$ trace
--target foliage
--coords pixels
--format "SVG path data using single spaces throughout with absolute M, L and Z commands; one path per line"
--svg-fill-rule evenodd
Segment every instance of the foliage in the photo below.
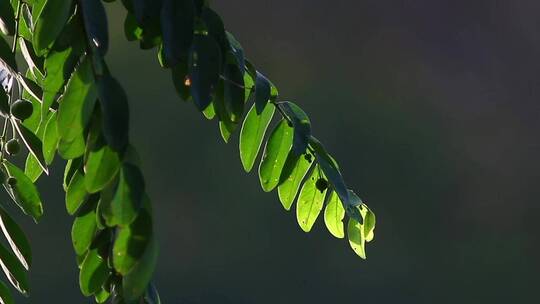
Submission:
M 80 272 L 79 282 L 82 293 L 102 303 L 110 299 L 115 303 L 160 303 L 159 297 L 151 281 L 159 247 L 153 233 L 152 210 L 136 150 L 129 143 L 129 113 L 127 96 L 119 83 L 110 73 L 105 60 L 109 43 L 106 11 L 101 0 L 2 0 L 0 6 L 0 79 L 3 89 L 0 93 L 0 112 L 4 120 L 0 141 L 0 182 L 18 207 L 37 222 L 43 214 L 43 205 L 35 183 L 54 161 L 56 155 L 66 161 L 63 186 L 66 193 L 66 210 L 74 219 L 71 234 Z M 247 173 L 254 168 L 260 151 L 264 150 L 258 169 L 261 186 L 267 192 L 277 189 L 279 200 L 288 211 L 297 200 L 297 220 L 302 230 L 309 232 L 325 206 L 324 221 L 331 234 L 338 238 L 345 237 L 344 220 L 348 215 L 347 232 L 351 246 L 360 257 L 365 258 L 365 243 L 373 239 L 375 215 L 345 184 L 338 164 L 311 132 L 311 123 L 305 112 L 293 102 L 280 101 L 277 88 L 247 59 L 240 43 L 226 30 L 220 16 L 203 0 L 122 0 L 127 12 L 124 25 L 127 39 L 139 42 L 141 49 L 156 49 L 161 67 L 170 69 L 174 86 L 182 99 L 193 103 L 208 119 L 217 121 L 226 143 L 241 124 L 239 143 L 241 164 Z M 32 259 L 30 245 L 23 232 L 6 211 L 0 207 L 0 227 L 11 250 L 0 245 L 0 265 L 8 280 L 20 293 L 27 294 L 29 290 L 27 275 Z M 22 145 L 28 151 L 24 171 L 8 158 L 19 153 Z M 10 290 L 0 283 L 0 301 L 13 304 Z M 16 57 L 20 51 L 24 68 L 18 66 Z M 271 132 L 267 132 L 273 120 L 278 120 Z

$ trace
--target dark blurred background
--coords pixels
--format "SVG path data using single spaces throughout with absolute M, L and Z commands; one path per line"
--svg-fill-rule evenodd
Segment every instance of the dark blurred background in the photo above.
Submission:
M 538 301 L 539 235 L 536 223 L 539 214 L 540 170 L 538 133 L 540 108 L 540 2 L 534 0 L 414 1 L 346 0 L 323 1 L 247 0 L 239 1 L 214 1 L 213 7 L 221 14 L 229 30 L 241 41 L 250 59 L 276 83 L 283 98 L 299 103 L 311 117 L 315 133 L 340 162 L 346 180 L 377 214 L 376 240 L 367 247 L 368 261 L 359 260 L 346 241 L 332 238 L 320 217 L 312 233 L 306 234 L 297 227 L 294 211 L 286 213 L 275 195 L 261 192 L 256 174 L 244 174 L 240 163 L 236 135 L 230 145 L 223 144 L 215 121 L 207 122 L 191 104 L 182 103 L 175 93 L 167 70 L 159 69 L 155 51 L 140 51 L 136 43 L 127 43 L 123 34 L 124 11 L 118 3 L 108 4 L 112 40 L 108 60 L 111 70 L 125 87 L 131 100 L 131 138 L 141 154 L 149 193 L 153 201 L 161 254 L 155 279 L 164 303 L 483 303 L 532 303 Z M 32 297 L 19 303 L 92 303 L 80 295 L 77 282 L 78 274 L 70 239 L 71 218 L 66 214 L 61 186 L 62 164 L 59 160 L 52 176 L 39 181 L 47 214 L 38 226 L 22 217 L 34 248 L 34 266 L 31 273 Z

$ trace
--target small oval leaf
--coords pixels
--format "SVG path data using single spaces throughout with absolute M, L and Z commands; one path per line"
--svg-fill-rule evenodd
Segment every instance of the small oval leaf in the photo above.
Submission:
M 315 168 L 309 177 L 305 182 L 298 197 L 296 211 L 298 224 L 299 224 L 303 231 L 308 232 L 311 230 L 322 209 L 327 190 L 326 189 L 322 191 L 316 188 L 316 181 L 321 177 L 318 168 Z
M 279 185 L 280 176 L 292 144 L 293 134 L 292 128 L 288 126 L 287 121 L 282 120 L 273 130 L 266 144 L 262 160 L 259 167 L 259 177 L 261 185 L 264 191 L 269 192 Z
M 267 128 L 271 121 L 275 111 L 275 106 L 269 103 L 260 114 L 257 114 L 255 105 L 252 106 L 245 119 L 240 133 L 239 148 L 241 161 L 246 172 L 250 172 L 255 162 L 265 135 Z

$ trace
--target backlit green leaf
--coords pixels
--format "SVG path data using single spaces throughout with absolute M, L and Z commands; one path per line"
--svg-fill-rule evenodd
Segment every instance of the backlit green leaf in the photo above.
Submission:
M 88 194 L 86 190 L 85 184 L 85 180 L 83 174 L 78 170 L 72 177 L 67 188 L 65 202 L 66 200 L 66 207 L 68 214 L 73 215 L 79 208 L 84 202 Z
M 72 0 L 46 0 L 44 6 L 39 15 L 36 21 L 33 38 L 33 44 L 36 54 L 43 55 L 47 49 L 51 47 L 53 43 L 61 32 L 68 19 L 72 9 Z
M 7 185 L 4 186 L 12 198 L 25 214 L 32 216 L 37 222 L 43 213 L 43 208 L 40 196 L 36 187 L 28 177 L 19 168 L 7 161 L 5 161 L 4 166 L 9 175 L 16 178 L 17 181 L 14 187 Z
M 298 197 L 296 211 L 298 223 L 304 232 L 309 232 L 314 224 L 322 209 L 327 189 L 320 191 L 316 186 L 316 181 L 320 178 L 319 171 L 315 168 L 304 184 Z
M 99 254 L 97 248 L 89 251 L 86 256 L 81 266 L 79 280 L 80 288 L 84 296 L 89 296 L 99 291 L 107 279 L 109 275 L 109 270 L 107 266 L 107 262 Z
M 294 133 L 293 146 L 292 150 L 298 155 L 305 153 L 308 145 L 311 134 L 311 124 L 309 119 L 305 112 L 299 107 L 295 104 L 291 102 L 282 102 L 278 104 L 283 110 L 289 118 L 292 124 L 294 129 Z
M 46 164 L 50 165 L 53 161 L 55 156 L 58 145 L 59 139 L 57 129 L 57 117 L 55 111 L 48 119 L 46 123 L 43 138 L 43 152 Z
M 158 253 L 158 248 L 156 240 L 152 238 L 149 243 L 143 256 L 131 271 L 124 277 L 122 282 L 123 288 L 123 294 L 126 301 L 133 301 L 144 295 L 151 280 L 156 264 Z
M 327 201 L 327 205 L 325 209 L 324 216 L 324 220 L 327 228 L 331 234 L 338 238 L 344 238 L 344 226 L 343 222 L 345 211 L 341 202 L 337 194 L 333 190 Z
M 129 110 L 127 97 L 123 89 L 116 79 L 115 79 L 108 74 L 101 77 L 101 78 L 98 82 L 99 96 L 99 100 L 101 108 L 102 118 L 102 128 L 105 139 L 108 144 L 113 150 L 121 152 L 124 150 L 128 143 L 129 121 Z
M 365 246 L 365 241 L 364 230 L 363 226 L 359 222 L 352 218 L 350 218 L 348 222 L 347 234 L 348 234 L 349 243 L 354 252 L 363 259 L 366 259 Z
M 280 201 L 285 209 L 289 210 L 294 202 L 303 180 L 313 163 L 302 157 L 290 152 L 288 156 L 281 174 L 280 179 L 281 183 L 278 187 L 278 194 Z
M 97 201 L 88 201 L 82 208 L 77 215 L 75 219 L 72 227 L 71 234 L 74 250 L 77 255 L 82 255 L 89 249 L 97 230 L 96 215 L 95 209 Z
M 271 90 L 271 86 L 269 81 L 264 75 L 257 71 L 256 73 L 255 90 L 255 102 L 257 113 L 261 113 L 270 99 Z
M 287 121 L 282 120 L 273 130 L 266 145 L 261 163 L 259 167 L 259 176 L 261 185 L 264 191 L 268 192 L 278 186 L 280 180 L 280 176 L 292 144 L 293 136 L 293 129 L 287 125 Z
M 260 114 L 257 114 L 255 105 L 252 106 L 245 119 L 241 130 L 239 144 L 240 152 L 240 156 L 245 172 L 250 172 L 255 162 L 265 135 L 266 131 L 275 111 L 275 106 L 269 103 Z
M 0 300 L 2 303 L 3 304 L 15 304 L 13 297 L 10 290 L 9 289 L 1 280 L 0 283 Z

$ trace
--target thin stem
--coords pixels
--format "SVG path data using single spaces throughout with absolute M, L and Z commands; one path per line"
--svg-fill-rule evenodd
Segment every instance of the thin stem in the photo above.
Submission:
M 17 11 L 15 17 L 15 22 L 16 24 L 15 31 L 13 39 L 12 49 L 12 53 L 15 54 L 17 47 L 18 40 L 19 36 L 19 24 L 20 16 L 23 4 L 23 2 L 21 1 L 19 1 Z

